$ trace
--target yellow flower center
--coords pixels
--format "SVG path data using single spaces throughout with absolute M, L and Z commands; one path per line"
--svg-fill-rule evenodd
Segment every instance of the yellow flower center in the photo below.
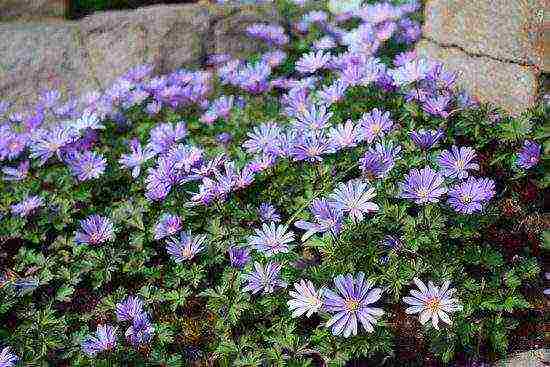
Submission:
M 431 310 L 431 311 L 436 312 L 441 308 L 441 303 L 439 298 L 437 298 L 433 297 L 435 298 L 430 298 L 426 303 L 426 307 Z
M 428 191 L 425 189 L 419 189 L 417 192 L 417 194 L 419 197 L 424 199 L 428 197 Z
M 355 300 L 346 300 L 345 303 L 346 306 L 349 311 L 356 311 L 359 307 L 359 301 Z

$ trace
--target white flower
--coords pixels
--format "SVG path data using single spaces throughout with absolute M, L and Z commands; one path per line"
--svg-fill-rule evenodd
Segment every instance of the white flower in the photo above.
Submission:
M 373 188 L 369 188 L 368 184 L 357 180 L 353 180 L 346 183 L 340 183 L 334 192 L 330 195 L 330 199 L 334 201 L 337 207 L 345 213 L 348 213 L 352 220 L 359 222 L 364 219 L 363 213 L 375 212 L 379 210 L 379 206 L 370 200 L 376 196 L 375 189 Z
M 302 279 L 299 283 L 295 283 L 294 286 L 296 291 L 290 291 L 289 295 L 293 298 L 286 303 L 292 312 L 292 317 L 298 317 L 304 314 L 308 317 L 320 310 L 323 305 L 323 297 L 324 289 L 317 291 L 311 281 Z
M 450 282 L 446 281 L 441 287 L 435 286 L 430 280 L 427 287 L 419 278 L 414 278 L 415 283 L 420 291 L 414 289 L 410 291 L 411 297 L 404 297 L 403 301 L 411 306 L 404 311 L 408 314 L 420 313 L 420 321 L 423 325 L 430 320 L 435 329 L 439 330 L 438 323 L 439 319 L 450 325 L 452 322 L 448 314 L 462 309 L 458 299 L 451 297 L 457 289 L 449 288 Z

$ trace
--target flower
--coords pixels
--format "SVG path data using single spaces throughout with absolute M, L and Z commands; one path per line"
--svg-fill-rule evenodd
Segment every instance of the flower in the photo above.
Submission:
M 462 310 L 462 306 L 459 303 L 458 299 L 452 297 L 456 290 L 452 288 L 449 289 L 450 282 L 447 281 L 440 287 L 435 286 L 430 280 L 427 287 L 419 278 L 414 278 L 414 282 L 417 286 L 419 290 L 412 289 L 410 293 L 412 297 L 408 296 L 403 298 L 404 302 L 411 306 L 404 311 L 408 314 L 420 313 L 420 323 L 425 324 L 430 318 L 435 329 L 439 330 L 438 323 L 439 319 L 450 325 L 452 322 L 448 314 L 446 314 Z
M 133 322 L 131 326 L 125 331 L 125 336 L 130 343 L 136 347 L 143 344 L 147 344 L 151 339 L 154 332 L 154 328 L 152 325 L 148 315 L 143 312 L 133 318 Z
M 324 289 L 317 291 L 311 281 L 301 279 L 299 283 L 294 284 L 295 291 L 290 291 L 289 295 L 293 298 L 286 303 L 292 312 L 292 318 L 298 317 L 304 314 L 308 317 L 317 312 L 323 307 L 323 297 Z
M 354 147 L 361 141 L 363 140 L 363 134 L 360 127 L 355 125 L 351 120 L 347 120 L 344 124 L 339 124 L 333 127 L 331 127 L 328 133 L 329 135 L 330 143 L 333 149 L 337 150 Z
M 44 205 L 43 199 L 39 196 L 31 196 L 27 197 L 19 203 L 11 206 L 11 210 L 13 214 L 21 217 L 25 217 L 32 213 L 34 210 Z
M 358 329 L 358 320 L 367 332 L 374 332 L 373 326 L 384 312 L 382 309 L 368 306 L 381 299 L 382 289 L 376 288 L 368 281 L 364 282 L 364 273 L 359 272 L 355 277 L 351 274 L 335 276 L 334 281 L 337 291 L 335 292 L 329 289 L 325 291 L 325 302 L 324 307 L 328 312 L 333 314 L 330 320 L 326 323 L 326 327 L 332 327 L 332 333 L 335 335 L 342 335 L 346 338 L 352 335 L 357 335 Z
M 331 58 L 330 54 L 326 53 L 323 51 L 318 51 L 316 52 L 311 52 L 302 56 L 296 63 L 296 70 L 301 73 L 304 74 L 314 73 L 318 70 L 322 69 L 330 62 Z
M 138 297 L 132 296 L 128 296 L 125 300 L 120 302 L 116 304 L 116 313 L 118 321 L 130 321 L 132 320 L 143 312 L 143 301 Z
M 394 166 L 396 160 L 400 158 L 401 146 L 396 146 L 394 147 L 392 143 L 385 143 L 377 142 L 375 146 L 370 148 L 359 161 L 360 166 L 363 173 L 369 179 L 386 177 Z
M 72 127 L 57 125 L 50 130 L 40 129 L 35 132 L 32 137 L 30 147 L 31 152 L 30 157 L 39 159 L 39 164 L 42 165 L 51 157 L 55 154 L 60 158 L 62 148 L 76 141 L 78 137 L 77 132 Z
M 300 161 L 304 160 L 312 163 L 319 162 L 323 160 L 321 156 L 328 153 L 332 153 L 333 149 L 328 141 L 322 133 L 310 133 L 299 137 L 296 142 L 291 153 L 292 156 L 295 161 Z
M 325 104 L 330 105 L 340 101 L 345 95 L 347 89 L 347 85 L 342 80 L 338 79 L 333 84 L 326 86 L 318 92 L 319 97 Z
M 122 154 L 121 158 L 119 159 L 119 163 L 125 168 L 132 170 L 132 177 L 136 179 L 139 175 L 141 170 L 141 166 L 147 161 L 155 156 L 155 153 L 153 149 L 147 146 L 143 149 L 138 139 L 134 138 L 135 139 L 130 140 L 129 145 L 131 150 L 131 154 Z
M 420 129 L 419 131 L 411 131 L 410 136 L 412 140 L 420 149 L 427 150 L 435 146 L 444 135 L 443 131 L 442 129 L 434 130 L 428 130 Z
M 287 44 L 289 40 L 289 38 L 285 33 L 284 27 L 274 24 L 272 25 L 268 24 L 256 23 L 247 27 L 246 31 L 249 36 L 263 40 L 265 42 L 279 46 Z
M 391 130 L 393 126 L 393 122 L 390 117 L 390 113 L 382 111 L 376 108 L 369 112 L 370 113 L 365 113 L 359 123 L 363 129 L 368 143 L 371 143 L 374 139 L 378 137 L 382 137 Z
M 245 148 L 248 153 L 268 153 L 272 151 L 276 148 L 278 139 L 281 133 L 280 128 L 276 124 L 271 122 L 267 122 L 253 128 L 252 131 L 247 133 L 248 139 L 243 143 L 243 147 Z
M 485 204 L 495 196 L 495 186 L 494 181 L 486 178 L 476 179 L 478 178 L 469 177 L 467 181 L 458 184 L 450 188 L 448 194 L 448 202 L 455 211 L 464 214 L 471 214 L 475 212 L 481 212 Z
M 248 249 L 243 247 L 237 247 L 233 246 L 229 248 L 229 254 L 231 266 L 235 267 L 236 268 L 241 268 L 245 266 L 248 262 L 250 259 L 250 253 Z
M 97 130 L 106 129 L 101 123 L 99 118 L 96 114 L 88 112 L 84 112 L 80 117 L 75 120 L 71 122 L 71 126 L 78 132 L 84 131 L 88 129 Z
M 174 126 L 169 123 L 164 123 L 157 126 L 150 131 L 150 141 L 147 147 L 157 153 L 162 153 L 166 152 L 174 145 L 179 141 L 186 137 L 188 133 L 185 122 L 179 122 Z
M 311 236 L 316 233 L 323 233 L 329 231 L 335 235 L 339 233 L 343 225 L 342 220 L 343 213 L 336 205 L 335 203 L 327 201 L 326 199 L 315 199 L 312 203 L 310 210 L 315 219 L 314 223 L 301 220 L 296 221 L 294 225 L 299 228 L 307 231 L 300 240 L 305 241 Z
M 403 198 L 414 200 L 415 203 L 419 204 L 434 203 L 439 201 L 439 197 L 446 193 L 447 189 L 443 185 L 444 180 L 442 176 L 429 167 L 426 167 L 420 170 L 413 169 L 405 176 L 405 181 L 400 184 L 401 196 Z
M 70 156 L 68 160 L 68 164 L 72 170 L 72 174 L 77 177 L 79 181 L 85 181 L 98 178 L 104 173 L 106 166 L 106 159 L 101 154 L 91 151 L 86 151 L 82 153 L 75 153 Z
M 105 325 L 101 324 L 103 325 L 98 325 L 97 330 L 95 336 L 89 336 L 83 341 L 81 345 L 82 349 L 88 356 L 93 357 L 98 353 L 114 349 L 116 346 L 116 334 L 117 328 L 110 325 Z
M 329 126 L 329 121 L 333 114 L 330 112 L 328 112 L 326 106 L 322 105 L 310 104 L 296 114 L 296 120 L 293 125 L 298 129 L 306 129 L 317 130 L 322 129 Z
M 280 279 L 280 275 L 281 265 L 274 262 L 268 262 L 265 267 L 255 261 L 254 266 L 255 270 L 245 275 L 245 279 L 248 283 L 243 289 L 244 292 L 249 291 L 253 294 L 261 293 L 266 294 L 273 293 L 276 288 L 286 288 L 287 284 Z
M 113 224 L 109 218 L 94 214 L 80 221 L 81 231 L 76 233 L 75 240 L 78 244 L 84 243 L 92 245 L 98 245 L 105 242 L 112 241 L 115 239 Z
M 268 221 L 277 223 L 281 221 L 280 215 L 279 214 L 274 206 L 268 203 L 262 203 L 259 207 L 258 212 L 262 221 L 266 222 Z
M 471 162 L 477 157 L 474 149 L 470 147 L 462 147 L 452 146 L 451 150 L 446 150 L 441 153 L 439 157 L 438 162 L 442 170 L 443 175 L 453 178 L 464 179 L 468 177 L 468 170 L 478 170 L 478 164 Z
M 430 97 L 426 99 L 422 106 L 422 109 L 433 116 L 439 116 L 445 118 L 449 117 L 449 112 L 446 111 L 451 101 L 451 97 L 447 95 L 439 95 L 441 96 Z
M 200 235 L 192 236 L 190 231 L 186 231 L 181 233 L 179 239 L 172 239 L 167 242 L 166 250 L 174 259 L 176 263 L 180 263 L 186 260 L 190 260 L 194 258 L 197 254 L 205 249 L 206 235 Z
M 520 167 L 525 169 L 529 169 L 537 165 L 540 159 L 541 151 L 541 146 L 535 142 L 530 140 L 525 140 L 522 148 L 518 154 L 516 161 L 516 164 Z
M 23 180 L 27 177 L 29 169 L 30 163 L 28 160 L 24 160 L 26 161 L 22 161 L 16 168 L 8 167 L 6 167 L 2 168 L 2 171 L 5 175 L 3 179 L 6 181 L 19 181 Z
M 255 229 L 256 234 L 249 237 L 248 244 L 255 247 L 258 250 L 262 252 L 268 257 L 278 253 L 287 253 L 289 250 L 288 243 L 294 241 L 294 235 L 292 232 L 288 232 L 288 227 L 284 225 L 277 225 L 272 222 L 271 223 L 262 225 L 262 229 Z
M 354 222 L 361 222 L 364 218 L 363 213 L 375 212 L 379 209 L 378 205 L 369 200 L 376 196 L 375 189 L 371 187 L 369 188 L 368 184 L 357 180 L 351 180 L 346 183 L 340 183 L 333 193 L 328 197 L 335 203 L 337 208 L 345 213 L 348 213 Z
M 14 367 L 20 359 L 18 356 L 11 352 L 11 348 L 7 346 L 0 351 L 0 366 L 3 367 Z
M 180 217 L 176 215 L 165 213 L 160 218 L 154 229 L 154 239 L 157 240 L 173 235 L 180 231 L 182 227 L 182 221 Z

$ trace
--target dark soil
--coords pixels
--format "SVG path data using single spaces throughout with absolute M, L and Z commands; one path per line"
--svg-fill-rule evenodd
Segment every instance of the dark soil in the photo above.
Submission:
M 134 9 L 141 7 L 162 4 L 175 4 L 194 3 L 199 0 L 68 0 L 68 5 L 67 18 L 72 19 L 79 19 L 98 11 Z

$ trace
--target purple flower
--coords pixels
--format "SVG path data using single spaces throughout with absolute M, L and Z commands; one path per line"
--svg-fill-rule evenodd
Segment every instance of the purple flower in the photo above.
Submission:
M 367 142 L 369 143 L 373 142 L 375 138 L 382 137 L 391 130 L 393 126 L 393 122 L 390 117 L 390 113 L 379 110 L 376 108 L 369 112 L 370 113 L 365 113 L 361 119 L 360 124 L 363 129 Z
M 97 130 L 101 130 L 105 129 L 97 115 L 93 113 L 85 112 L 78 118 L 72 121 L 70 126 L 71 126 L 79 133 L 88 130 L 86 129 Z
M 357 144 L 363 140 L 363 135 L 362 130 L 360 126 L 356 126 L 350 119 L 343 124 L 339 124 L 334 126 L 330 128 L 329 133 L 328 131 L 331 146 L 334 150 L 338 150 L 346 148 L 351 148 L 357 146 Z
M 201 185 L 199 185 L 199 192 L 192 195 L 191 201 L 196 204 L 208 205 L 217 197 L 218 193 L 218 187 L 216 182 L 206 177 L 204 177 L 202 181 Z
M 216 54 L 212 54 L 207 56 L 206 64 L 209 66 L 217 66 L 222 65 L 231 60 L 232 56 L 226 53 L 218 53 Z
M 6 181 L 21 181 L 25 179 L 27 177 L 29 169 L 30 163 L 28 160 L 24 160 L 26 161 L 22 161 L 16 168 L 8 167 L 6 167 L 2 168 L 2 171 L 5 175 L 3 179 Z
M 334 83 L 330 85 L 325 87 L 318 93 L 319 97 L 325 104 L 330 105 L 340 101 L 345 95 L 347 89 L 347 85 L 342 80 L 338 79 Z
M 434 66 L 434 63 L 430 62 L 423 58 L 418 58 L 409 61 L 402 65 L 396 69 L 392 70 L 391 74 L 396 84 L 400 86 L 404 86 L 417 81 L 425 79 L 428 75 Z
M 276 288 L 286 288 L 287 284 L 280 279 L 280 275 L 281 265 L 274 262 L 268 262 L 265 267 L 256 261 L 254 264 L 255 271 L 251 272 L 244 277 L 248 284 L 243 288 L 243 292 L 249 291 L 253 294 L 261 293 L 266 294 L 273 293 Z
M 52 108 L 58 104 L 60 99 L 61 99 L 61 93 L 57 90 L 49 90 L 42 92 L 39 97 L 39 104 L 43 107 L 48 109 Z
M 300 161 L 304 160 L 313 163 L 322 161 L 322 154 L 334 153 L 330 143 L 322 133 L 309 133 L 299 137 L 291 153 L 292 156 L 295 161 Z
M 377 142 L 375 146 L 370 148 L 359 161 L 360 167 L 365 176 L 370 179 L 386 177 L 394 166 L 396 160 L 400 158 L 401 146 L 396 146 L 394 147 L 392 143 L 385 143 Z
M 452 297 L 456 290 L 452 288 L 449 288 L 450 282 L 446 281 L 441 287 L 435 286 L 430 280 L 427 287 L 418 277 L 413 279 L 419 290 L 414 289 L 410 291 L 411 296 L 404 297 L 403 301 L 411 306 L 404 311 L 408 314 L 420 313 L 420 321 L 423 325 L 431 319 L 432 324 L 435 329 L 439 330 L 438 323 L 439 319 L 450 325 L 452 322 L 448 314 L 457 311 L 462 310 L 462 306 L 459 303 L 458 299 Z
M 231 266 L 235 267 L 236 268 L 241 268 L 245 266 L 248 262 L 250 259 L 250 253 L 248 249 L 243 247 L 237 247 L 233 246 L 229 248 L 229 254 Z
M 492 180 L 485 178 L 476 179 L 470 176 L 467 181 L 458 184 L 450 188 L 448 195 L 448 202 L 453 208 L 456 211 L 463 214 L 471 214 L 475 212 L 481 212 L 483 209 L 485 204 L 495 196 L 495 185 Z
M 82 153 L 76 153 L 71 155 L 67 162 L 70 167 L 72 171 L 73 176 L 77 177 L 79 181 L 84 181 L 92 179 L 98 178 L 104 173 L 106 166 L 106 159 L 104 158 L 98 153 L 91 151 L 86 151 Z
M 420 149 L 427 150 L 435 146 L 444 135 L 443 129 L 433 130 L 426 130 L 422 129 L 420 130 L 410 132 L 410 136 L 412 140 Z
M 127 154 L 123 154 L 119 160 L 119 162 L 124 168 L 131 169 L 133 178 L 137 178 L 139 175 L 141 170 L 141 166 L 147 161 L 155 156 L 156 153 L 150 147 L 146 147 L 143 149 L 138 139 L 135 138 L 130 140 L 129 145 L 131 153 Z
M 289 295 L 293 298 L 286 303 L 292 312 L 292 318 L 298 317 L 304 314 L 309 317 L 314 313 L 318 313 L 323 306 L 324 289 L 317 291 L 311 281 L 301 279 L 299 283 L 294 284 L 295 291 L 289 291 Z
M 441 174 L 438 173 L 429 167 L 426 167 L 420 170 L 413 169 L 405 176 L 405 181 L 400 184 L 401 196 L 403 198 L 414 200 L 415 203 L 420 204 L 433 203 L 438 202 L 440 197 L 448 191 L 443 185 L 444 180 Z
M 254 94 L 259 94 L 268 91 L 269 87 L 268 79 L 272 71 L 270 66 L 268 63 L 260 61 L 255 63 L 248 63 L 244 68 L 240 69 L 236 78 L 236 83 L 239 87 L 248 92 Z
M 319 51 L 313 52 L 303 55 L 296 63 L 296 70 L 301 73 L 305 74 L 314 73 L 318 70 L 323 69 L 330 62 L 331 58 L 330 54 L 326 53 L 323 51 Z
M 152 337 L 154 332 L 154 328 L 152 325 L 148 315 L 145 313 L 140 313 L 134 318 L 131 326 L 126 330 L 125 335 L 126 339 L 134 346 L 137 347 L 141 345 L 149 343 Z
M 15 366 L 20 359 L 18 356 L 11 352 L 11 348 L 7 346 L 0 351 L 0 366 L 3 367 L 15 367 Z
M 447 177 L 462 179 L 468 178 L 468 170 L 478 170 L 479 166 L 473 162 L 476 158 L 476 154 L 474 149 L 470 147 L 462 147 L 452 146 L 450 150 L 446 150 L 441 153 L 438 159 L 438 163 L 442 169 L 442 173 Z
M 263 54 L 261 60 L 266 63 L 271 67 L 274 68 L 280 65 L 284 62 L 287 57 L 287 55 L 284 51 L 278 50 L 274 50 Z
M 393 61 L 394 65 L 398 67 L 405 65 L 405 64 L 414 60 L 418 57 L 417 56 L 416 50 L 410 50 L 396 55 Z
M 131 321 L 143 312 L 143 301 L 138 297 L 132 296 L 128 296 L 125 300 L 120 302 L 116 304 L 116 312 L 118 322 L 125 321 Z
M 161 124 L 152 129 L 150 133 L 151 137 L 148 147 L 157 153 L 162 153 L 166 152 L 179 141 L 186 137 L 188 133 L 185 122 L 180 122 L 173 126 L 172 124 L 168 123 Z
M 181 230 L 182 226 L 182 221 L 180 217 L 176 215 L 165 213 L 160 218 L 158 222 L 154 228 L 154 239 L 157 240 L 170 236 L 174 235 Z
M 281 221 L 280 215 L 279 214 L 274 206 L 268 203 L 261 203 L 259 207 L 258 212 L 262 221 L 267 222 L 273 222 L 277 223 Z
M 529 169 L 537 165 L 540 159 L 541 151 L 541 146 L 535 142 L 527 139 L 524 143 L 522 148 L 518 154 L 516 161 L 516 164 L 520 167 L 525 169 Z
M 112 241 L 115 239 L 113 222 L 109 218 L 98 215 L 92 215 L 80 221 L 81 231 L 77 232 L 75 237 L 75 241 L 80 244 L 84 243 L 92 245 L 98 245 L 105 242 Z
M 315 219 L 315 223 L 299 220 L 294 225 L 298 228 L 305 230 L 306 232 L 300 240 L 305 241 L 311 236 L 316 233 L 323 233 L 329 231 L 335 235 L 339 233 L 343 225 L 342 219 L 343 215 L 342 211 L 335 204 L 324 199 L 315 199 L 312 203 L 310 210 Z
M 228 119 L 230 115 L 230 112 L 233 106 L 234 100 L 234 96 L 230 95 L 231 96 L 227 96 L 223 95 L 225 96 L 221 96 L 212 102 L 211 108 L 214 112 L 217 115 L 225 119 Z
M 284 225 L 277 225 L 272 222 L 268 224 L 264 223 L 261 229 L 255 229 L 255 235 L 249 236 L 248 243 L 249 245 L 254 247 L 269 257 L 278 253 L 285 253 L 289 252 L 289 243 L 294 241 L 294 235 L 292 232 L 288 232 L 288 227 Z
M 449 106 L 451 101 L 451 97 L 446 95 L 439 95 L 441 96 L 429 97 L 423 102 L 422 109 L 433 116 L 439 116 L 445 118 L 449 117 L 449 112 L 446 111 Z
M 171 239 L 167 241 L 166 251 L 173 257 L 176 263 L 180 263 L 186 260 L 190 260 L 194 258 L 197 254 L 205 249 L 206 235 L 199 235 L 193 236 L 190 231 L 186 231 L 181 233 L 179 239 Z
M 334 48 L 338 45 L 337 44 L 333 37 L 329 36 L 324 36 L 313 43 L 312 47 L 316 50 L 326 50 Z
M 227 146 L 231 141 L 232 141 L 233 137 L 230 133 L 226 132 L 222 132 L 216 136 L 216 141 L 223 145 Z
M 97 330 L 95 336 L 90 336 L 85 339 L 81 345 L 82 349 L 88 356 L 93 357 L 97 354 L 101 352 L 112 350 L 116 347 L 116 341 L 117 337 L 116 334 L 117 328 L 110 325 L 98 325 Z
M 359 222 L 363 220 L 365 212 L 366 213 L 379 211 L 379 206 L 370 200 L 376 196 L 375 189 L 367 185 L 369 184 L 356 180 L 352 180 L 345 183 L 340 183 L 329 198 L 334 202 L 337 208 L 343 212 L 348 214 L 354 222 Z
M 296 114 L 296 120 L 294 124 L 295 127 L 300 130 L 303 129 L 310 129 L 314 130 L 318 129 L 322 129 L 329 126 L 329 121 L 333 114 L 330 112 L 328 112 L 326 106 L 322 105 L 311 104 Z
M 287 44 L 290 38 L 285 34 L 284 28 L 278 25 L 272 25 L 259 23 L 255 23 L 247 27 L 246 31 L 249 36 L 255 38 L 263 40 L 265 42 L 279 46 Z
M 44 206 L 44 200 L 39 196 L 29 196 L 19 203 L 11 206 L 11 210 L 13 214 L 22 217 L 26 217 L 39 207 Z
M 57 125 L 51 130 L 40 129 L 35 132 L 32 137 L 32 141 L 30 147 L 31 152 L 30 157 L 39 159 L 39 164 L 42 165 L 51 157 L 55 154 L 60 158 L 62 148 L 76 141 L 78 137 L 77 133 L 72 127 Z
M 326 327 L 332 327 L 332 331 L 333 335 L 342 335 L 346 338 L 352 335 L 357 335 L 359 321 L 367 332 L 373 332 L 378 318 L 384 314 L 383 309 L 368 306 L 381 299 L 382 289 L 376 288 L 368 281 L 364 282 L 364 274 L 360 271 L 355 277 L 351 274 L 335 276 L 334 281 L 337 291 L 335 292 L 329 289 L 325 290 L 325 301 L 324 308 L 333 315 L 330 320 L 326 323 Z
M 248 139 L 243 143 L 243 147 L 245 148 L 248 153 L 270 153 L 276 148 L 278 139 L 281 132 L 280 128 L 276 124 L 272 122 L 267 122 L 259 126 L 255 126 L 252 131 L 247 133 Z
M 146 111 L 150 116 L 154 116 L 161 112 L 162 105 L 160 102 L 156 101 L 152 101 L 146 105 Z

